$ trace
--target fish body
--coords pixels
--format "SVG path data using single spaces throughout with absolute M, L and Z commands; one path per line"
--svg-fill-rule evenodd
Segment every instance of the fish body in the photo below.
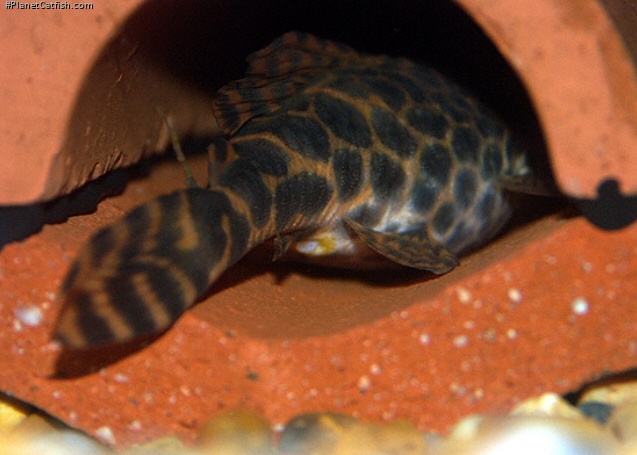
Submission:
M 135 209 L 122 220 L 98 233 L 80 254 L 63 285 L 64 306 L 57 323 L 56 336 L 64 345 L 80 348 L 111 342 L 120 342 L 167 328 L 210 287 L 219 276 L 256 245 L 274 237 L 278 256 L 290 251 L 313 258 L 351 258 L 363 263 L 372 251 L 400 264 L 443 274 L 458 265 L 458 255 L 483 243 L 495 235 L 509 219 L 512 210 L 501 182 L 531 175 L 526 156 L 508 131 L 497 119 L 460 88 L 429 69 L 405 59 L 361 54 L 346 46 L 293 31 L 248 57 L 247 76 L 220 89 L 213 110 L 224 135 L 214 140 L 210 148 L 210 180 L 207 188 L 190 188 L 166 195 Z

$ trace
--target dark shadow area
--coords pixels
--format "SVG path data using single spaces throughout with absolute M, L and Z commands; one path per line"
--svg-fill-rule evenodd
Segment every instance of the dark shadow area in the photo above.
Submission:
M 86 215 L 95 212 L 100 201 L 106 198 L 119 195 L 123 192 L 129 182 L 146 177 L 154 165 L 167 160 L 177 160 L 172 152 L 146 159 L 133 166 L 113 170 L 65 196 L 60 197 L 47 202 L 16 206 L 0 206 L 0 250 L 8 243 L 22 240 L 40 231 L 44 225 L 61 223 L 73 216 Z M 210 138 L 185 138 L 182 146 L 188 155 L 193 155 L 206 152 Z
M 359 282 L 372 287 L 402 287 L 436 278 L 434 274 L 426 271 L 405 267 L 386 259 L 384 261 L 385 268 L 362 270 L 310 263 L 301 259 L 292 259 L 285 256 L 273 262 L 274 249 L 271 241 L 267 241 L 253 250 L 237 264 L 232 269 L 230 273 L 226 272 L 220 277 L 200 300 L 203 300 L 224 290 L 232 288 L 257 276 L 268 274 L 273 275 L 277 285 L 284 285 L 286 280 L 293 274 L 302 275 L 310 278 L 334 281 Z
M 8 206 L 0 207 L 0 250 L 8 243 L 21 240 L 40 231 L 45 224 L 51 224 L 63 222 L 70 216 L 88 214 L 94 212 L 100 200 L 106 197 L 120 194 L 124 189 L 129 178 L 129 169 L 118 169 L 88 183 L 79 189 L 66 196 L 61 197 L 49 202 L 18 206 Z
M 599 197 L 595 199 L 573 198 L 573 203 L 587 218 L 592 223 L 598 227 L 605 230 L 617 230 L 628 226 L 637 220 L 637 195 L 629 196 L 621 193 L 618 182 L 613 179 L 607 179 L 602 182 L 597 191 Z
M 85 350 L 65 349 L 59 355 L 55 363 L 55 374 L 50 378 L 60 380 L 71 379 L 84 376 L 98 372 L 99 370 L 115 363 L 143 349 L 161 337 L 163 333 L 143 337 L 126 343 L 101 346 Z
M 515 73 L 482 31 L 460 7 L 447 0 L 404 0 L 398 3 L 384 0 L 362 0 L 309 2 L 302 0 L 283 1 L 279 0 L 191 0 L 187 1 L 157 0 L 146 3 L 133 14 L 123 27 L 119 37 L 120 45 L 124 41 L 134 45 L 134 54 L 171 74 L 179 81 L 205 93 L 213 94 L 222 85 L 243 75 L 247 55 L 267 45 L 275 38 L 291 30 L 306 31 L 325 38 L 344 42 L 363 52 L 404 56 L 432 66 L 464 86 L 526 136 L 533 139 L 540 148 L 544 147 L 540 128 L 525 89 Z
M 622 0 L 602 0 L 600 3 L 606 10 L 621 33 L 622 38 L 629 54 L 633 61 L 633 66 L 637 67 L 637 33 L 634 26 L 637 22 L 637 5 L 633 2 Z

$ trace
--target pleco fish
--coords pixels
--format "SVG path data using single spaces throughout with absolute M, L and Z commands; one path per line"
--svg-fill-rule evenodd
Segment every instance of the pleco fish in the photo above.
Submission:
M 216 138 L 210 148 L 210 180 L 208 188 L 186 188 L 140 206 L 120 221 L 96 234 L 80 254 L 62 286 L 64 303 L 54 336 L 66 346 L 77 348 L 124 341 L 166 329 L 203 294 L 217 278 L 255 246 L 274 236 L 278 256 L 290 251 L 311 257 L 365 260 L 371 250 L 399 264 L 444 274 L 458 265 L 458 255 L 491 239 L 512 215 L 506 185 L 521 187 L 533 178 L 524 153 L 507 129 L 491 114 L 464 91 L 435 72 L 405 59 L 360 54 L 347 46 L 293 31 L 248 57 L 247 76 L 222 88 L 215 97 L 214 114 L 226 138 Z

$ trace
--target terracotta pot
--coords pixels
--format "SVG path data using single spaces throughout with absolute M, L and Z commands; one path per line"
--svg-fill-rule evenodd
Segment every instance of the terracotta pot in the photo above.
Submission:
M 0 350 L 2 357 L 0 388 L 39 407 L 73 425 L 121 447 L 173 433 L 189 440 L 209 417 L 228 409 L 256 410 L 278 424 L 298 413 L 319 410 L 351 413 L 368 420 L 410 419 L 422 429 L 442 430 L 467 413 L 503 411 L 522 399 L 548 390 L 563 393 L 602 373 L 633 367 L 637 356 L 634 315 L 637 298 L 637 224 L 609 233 L 578 217 L 550 214 L 518 227 L 469 257 L 452 273 L 436 279 L 423 274 L 383 278 L 346 275 L 284 264 L 271 264 L 266 250 L 253 253 L 223 277 L 208 297 L 159 339 L 81 354 L 54 352 L 47 343 L 59 306 L 56 295 L 60 282 L 81 244 L 95 231 L 138 203 L 182 185 L 182 168 L 170 159 L 157 162 L 146 175 L 135 174 L 122 195 L 106 199 L 95 213 L 48 226 L 26 240 L 6 245 L 0 254 Z M 454 3 L 407 1 L 360 7 L 360 3 L 323 2 L 300 11 L 270 2 L 110 2 L 88 11 L 6 11 L 2 26 L 0 83 L 3 106 L 0 121 L 3 143 L 0 203 L 23 204 L 57 197 L 108 171 L 164 149 L 167 141 L 157 107 L 169 113 L 181 135 L 200 138 L 217 133 L 208 102 L 218 86 L 241 75 L 243 57 L 289 29 L 301 29 L 347 42 L 363 50 L 401 54 L 426 60 L 470 87 L 491 106 L 523 128 L 539 150 L 547 149 L 558 185 L 599 223 L 599 212 L 611 212 L 609 227 L 619 228 L 631 221 L 617 216 L 635 209 L 629 196 L 637 193 L 637 93 L 634 8 L 622 2 L 538 2 L 469 0 Z M 73 209 L 123 185 L 117 175 L 70 199 L 24 208 L 38 221 L 63 219 Z M 199 180 L 205 180 L 205 156 L 193 159 Z M 595 201 L 600 185 L 610 197 Z

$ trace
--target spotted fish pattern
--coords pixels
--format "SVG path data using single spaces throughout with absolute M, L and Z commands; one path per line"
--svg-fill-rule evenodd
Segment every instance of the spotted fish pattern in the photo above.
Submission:
M 166 329 L 226 270 L 257 245 L 274 237 L 278 257 L 290 252 L 311 256 L 366 258 L 375 253 L 403 265 L 442 274 L 458 266 L 458 255 L 479 245 L 495 235 L 510 217 L 511 207 L 502 182 L 523 180 L 531 175 L 526 156 L 509 131 L 494 116 L 460 88 L 432 70 L 405 59 L 361 54 L 345 45 L 292 31 L 249 57 L 246 76 L 221 88 L 216 97 L 213 111 L 225 137 L 215 139 L 210 148 L 209 185 L 205 188 L 188 188 L 159 198 L 135 209 L 123 219 L 98 233 L 79 254 L 62 287 L 64 302 L 54 336 L 66 346 L 79 348 L 124 341 Z

